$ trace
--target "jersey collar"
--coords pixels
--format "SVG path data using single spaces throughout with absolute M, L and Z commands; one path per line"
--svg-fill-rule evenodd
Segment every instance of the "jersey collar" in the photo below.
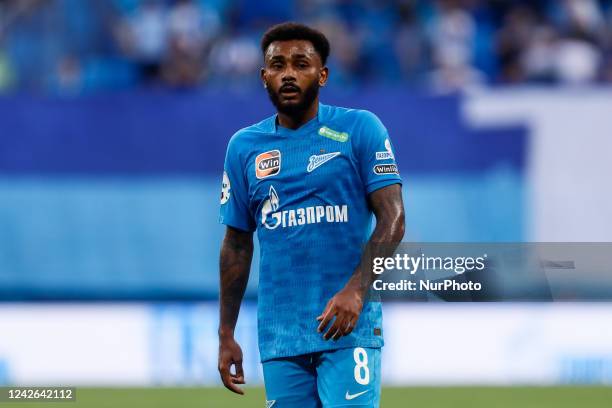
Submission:
M 269 125 L 272 133 L 282 135 L 295 135 L 319 126 L 322 122 L 323 118 L 327 115 L 328 106 L 323 104 L 319 102 L 318 106 L 317 115 L 309 121 L 297 129 L 294 130 L 278 126 L 277 121 L 277 115 L 273 115 L 270 119 Z

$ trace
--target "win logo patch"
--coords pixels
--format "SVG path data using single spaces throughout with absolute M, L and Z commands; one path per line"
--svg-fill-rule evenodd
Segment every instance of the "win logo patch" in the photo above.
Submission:
M 272 151 L 265 152 L 258 155 L 255 160 L 255 165 L 256 177 L 259 179 L 263 179 L 280 173 L 281 165 L 281 152 L 278 150 L 270 150 Z

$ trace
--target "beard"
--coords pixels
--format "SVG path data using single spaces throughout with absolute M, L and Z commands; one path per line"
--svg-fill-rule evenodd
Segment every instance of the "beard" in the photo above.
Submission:
M 277 110 L 279 112 L 292 117 L 298 117 L 304 114 L 316 99 L 319 91 L 319 85 L 317 81 L 313 81 L 310 85 L 299 93 L 299 97 L 297 101 L 291 101 L 288 103 L 282 103 L 280 91 L 276 92 L 269 87 L 267 89 L 270 100 Z

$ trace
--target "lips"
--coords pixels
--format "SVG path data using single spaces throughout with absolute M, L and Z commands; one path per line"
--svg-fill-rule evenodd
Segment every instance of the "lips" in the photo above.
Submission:
M 280 93 L 287 95 L 296 94 L 300 92 L 300 88 L 294 85 L 283 85 L 280 89 Z

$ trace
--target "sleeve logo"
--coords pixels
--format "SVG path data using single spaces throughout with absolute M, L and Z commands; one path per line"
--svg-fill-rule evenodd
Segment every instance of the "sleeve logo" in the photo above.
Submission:
M 228 202 L 228 201 L 230 197 L 230 189 L 231 191 L 230 181 L 226 172 L 224 171 L 223 175 L 222 186 L 221 194 L 220 199 L 220 204 L 222 205 Z
M 398 171 L 397 166 L 394 164 L 378 164 L 380 165 L 375 165 L 373 168 L 373 172 L 378 175 L 395 174 L 399 174 Z
M 390 159 L 394 160 L 394 156 L 392 151 L 391 146 L 389 139 L 385 139 L 385 143 L 384 141 L 386 151 L 382 152 L 376 152 L 376 160 L 385 160 Z
M 262 179 L 279 174 L 281 167 L 281 152 L 278 150 L 270 150 L 272 151 L 265 152 L 258 155 L 255 160 L 255 166 L 256 176 L 258 179 Z

